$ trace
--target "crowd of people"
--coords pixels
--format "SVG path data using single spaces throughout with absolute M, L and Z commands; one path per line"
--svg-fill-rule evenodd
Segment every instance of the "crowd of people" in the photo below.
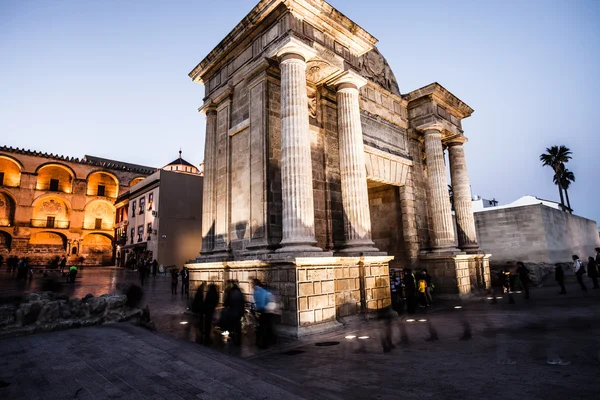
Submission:
M 16 280 L 25 280 L 29 277 L 31 279 L 33 272 L 30 266 L 28 258 L 24 257 L 19 258 L 18 256 L 12 255 L 6 259 L 7 270 L 10 274 L 16 272 Z M 0 254 L 0 269 L 4 263 L 4 258 Z
M 415 314 L 417 307 L 425 308 L 431 306 L 433 299 L 432 294 L 435 288 L 431 278 L 426 269 L 412 271 L 409 267 L 395 273 L 390 281 L 390 285 L 392 298 L 392 307 L 399 315 L 405 311 L 409 314 Z

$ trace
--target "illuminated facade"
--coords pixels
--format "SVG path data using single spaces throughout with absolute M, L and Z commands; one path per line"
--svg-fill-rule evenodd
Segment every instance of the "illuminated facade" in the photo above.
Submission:
M 129 185 L 144 178 L 153 172 L 153 168 L 120 162 L 87 155 L 80 159 L 2 146 L 0 150 L 0 254 L 6 256 L 10 254 L 29 258 L 32 265 L 45 265 L 55 257 L 68 254 L 71 261 L 83 259 L 86 265 L 108 265 L 113 263 L 113 232 L 115 220 L 115 200 L 120 193 L 128 189 Z

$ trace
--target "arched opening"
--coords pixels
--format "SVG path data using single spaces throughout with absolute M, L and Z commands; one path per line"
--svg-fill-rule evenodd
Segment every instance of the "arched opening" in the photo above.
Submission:
M 73 246 L 71 251 L 72 255 L 77 255 L 78 253 L 78 248 L 75 246 Z
M 1 231 L 0 232 L 0 254 L 5 255 L 9 253 L 11 249 L 12 237 L 9 233 Z
M 84 217 L 83 229 L 88 230 L 102 230 L 113 231 L 116 212 L 114 205 L 105 200 L 94 200 L 86 205 Z
M 19 187 L 20 185 L 21 174 L 22 168 L 19 162 L 11 157 L 3 155 L 0 155 L 0 186 L 13 187 Z
M 72 193 L 72 184 L 75 178 L 75 175 L 72 169 L 64 165 L 56 163 L 51 163 L 40 166 L 36 171 L 37 175 L 36 190 Z
M 133 179 L 132 179 L 129 184 L 130 188 L 131 187 L 140 182 L 144 179 L 146 178 L 142 177 L 137 177 Z
M 118 196 L 119 186 L 119 182 L 117 178 L 113 175 L 109 173 L 102 171 L 97 171 L 91 173 L 87 178 L 87 196 L 103 196 L 112 198 L 116 198 Z
M 86 264 L 91 265 L 108 265 L 112 264 L 112 258 L 113 250 L 112 241 L 112 236 L 99 233 L 90 233 L 84 237 L 81 245 L 80 254 L 86 258 Z
M 37 198 L 32 205 L 33 211 L 30 226 L 37 228 L 68 229 L 70 224 L 69 219 L 69 211 L 70 207 L 66 201 L 57 195 L 50 195 Z
M 45 231 L 41 232 L 33 233 L 30 238 L 27 251 L 27 255 L 30 259 L 31 265 L 48 265 L 53 260 L 65 254 L 67 249 L 67 241 L 66 236 L 56 232 Z
M 16 204 L 13 198 L 7 193 L 0 191 L 0 227 L 9 227 L 14 225 L 14 219 Z

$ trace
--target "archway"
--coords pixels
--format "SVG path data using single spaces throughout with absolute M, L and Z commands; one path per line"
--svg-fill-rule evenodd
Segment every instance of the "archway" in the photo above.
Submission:
M 131 187 L 140 182 L 144 179 L 146 178 L 142 177 L 137 177 L 135 178 L 134 178 L 130 181 L 129 186 Z
M 89 265 L 112 265 L 113 256 L 113 239 L 110 235 L 99 233 L 90 233 L 82 239 L 80 254 L 86 259 L 85 263 Z
M 14 218 L 16 207 L 16 203 L 13 197 L 6 192 L 0 191 L 0 227 L 9 227 L 14 225 Z
M 32 234 L 29 241 L 27 255 L 30 259 L 31 265 L 47 265 L 54 259 L 66 254 L 67 239 L 66 236 L 60 233 L 48 231 L 43 231 Z
M 0 155 L 0 186 L 15 187 L 19 187 L 20 183 L 22 167 L 19 161 L 11 157 L 4 155 Z
M 2 231 L 0 231 L 0 254 L 4 256 L 10 252 L 11 248 L 12 241 L 12 237 L 9 233 Z
M 114 205 L 107 201 L 103 200 L 93 200 L 85 206 L 85 211 L 83 229 L 88 230 L 99 230 L 112 231 L 114 226 L 115 217 L 116 213 Z
M 36 171 L 37 175 L 36 190 L 51 191 L 68 193 L 72 193 L 72 184 L 75 178 L 75 173 L 70 167 L 57 163 L 48 163 L 40 165 Z
M 32 205 L 33 210 L 30 225 L 33 227 L 42 228 L 65 229 L 69 228 L 70 223 L 69 216 L 70 205 L 67 201 L 58 195 L 47 195 L 35 199 Z
M 116 176 L 105 171 L 94 171 L 87 176 L 87 196 L 103 196 L 112 198 L 116 198 L 118 196 L 119 188 L 119 182 Z

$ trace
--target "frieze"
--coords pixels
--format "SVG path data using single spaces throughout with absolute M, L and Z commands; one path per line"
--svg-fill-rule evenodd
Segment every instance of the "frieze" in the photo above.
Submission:
M 49 200 L 51 201 L 46 201 L 42 202 L 40 209 L 41 212 L 45 212 L 49 214 L 56 214 L 61 213 L 63 212 L 63 208 L 61 204 L 62 203 L 57 202 L 54 200 Z
M 375 46 L 374 48 L 358 59 L 358 66 L 359 72 L 365 77 L 375 82 L 395 95 L 400 96 L 400 91 L 395 77 L 389 65 L 385 59 Z

